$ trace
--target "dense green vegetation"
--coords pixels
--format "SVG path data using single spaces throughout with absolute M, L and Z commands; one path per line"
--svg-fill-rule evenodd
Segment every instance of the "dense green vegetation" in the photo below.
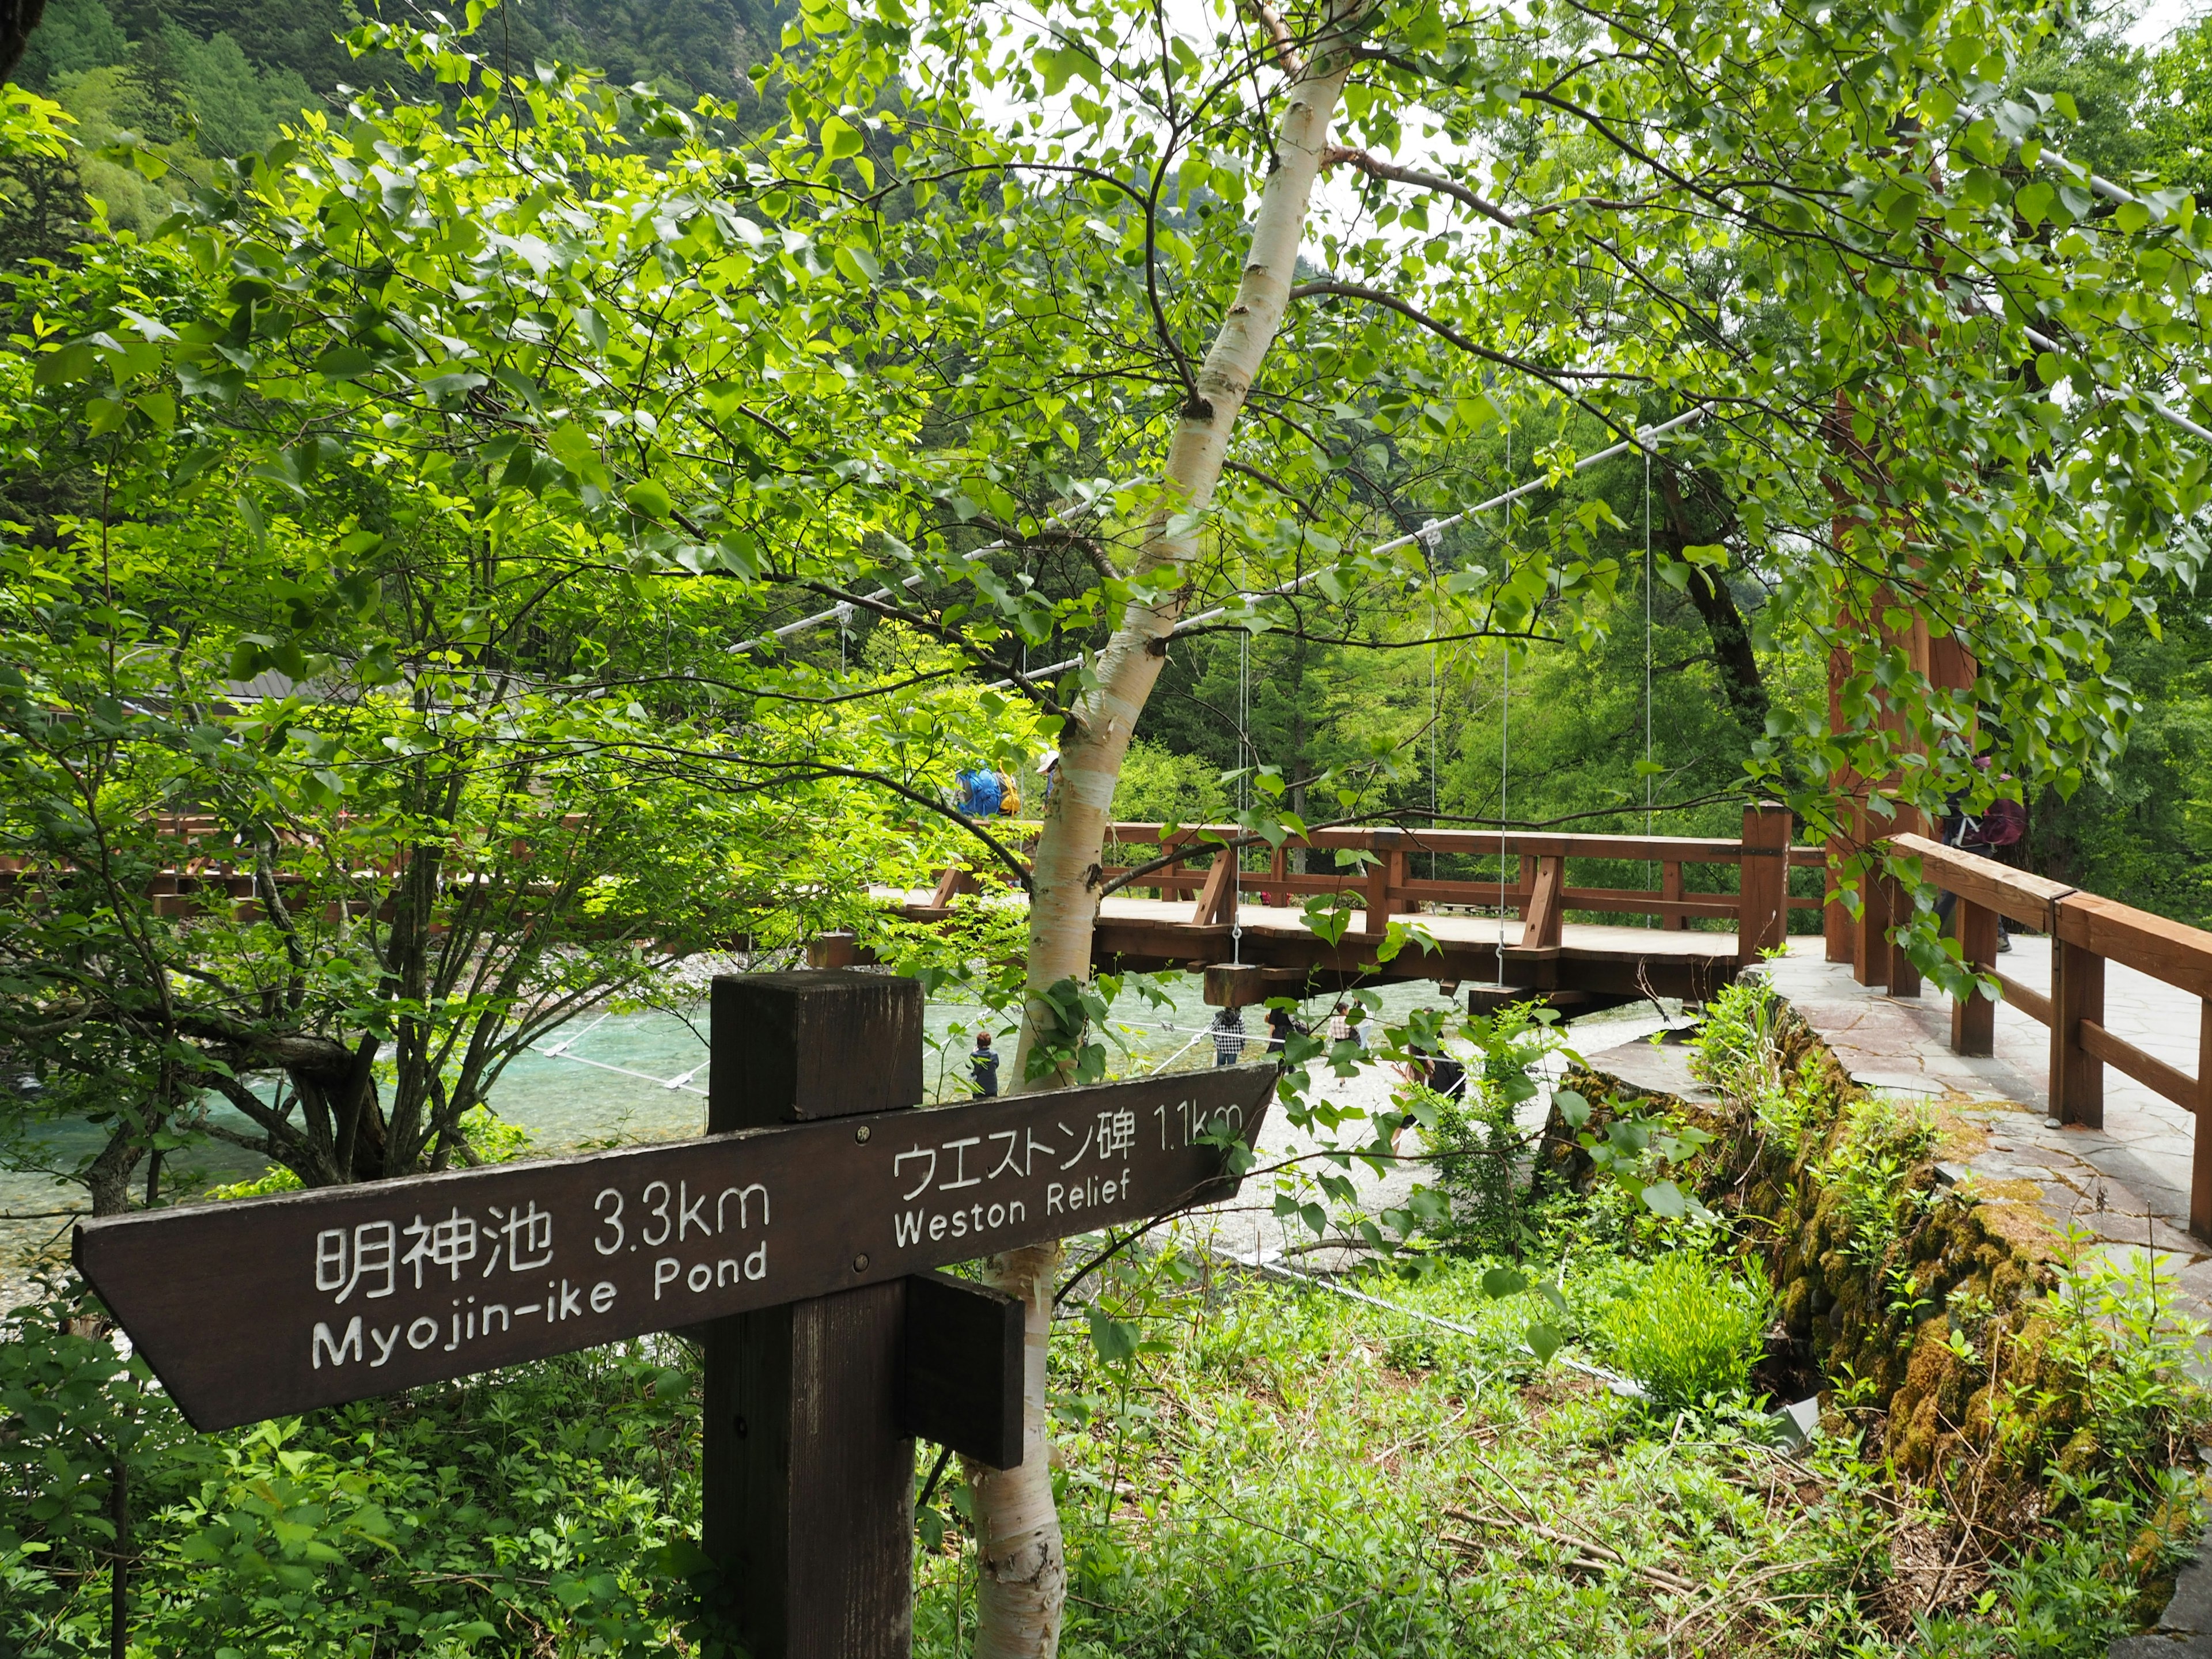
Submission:
M 2034 1385 L 1991 1392 L 1995 1431 L 1936 1479 L 1899 1479 L 1894 1417 L 1862 1388 L 1831 1392 L 1819 1437 L 1802 1449 L 1771 1413 L 1772 1384 L 1800 1363 L 1770 1340 L 1769 1283 L 1754 1218 L 1738 1232 L 1665 1221 L 1602 1181 L 1583 1189 L 1540 1180 L 1510 1189 L 1528 1231 L 1511 1260 L 1474 1249 L 1425 1252 L 1358 1279 L 1363 1303 L 1169 1244 L 1109 1262 L 1060 1313 L 1051 1367 L 1073 1584 L 1063 1651 L 1088 1655 L 1636 1654 L 1699 1651 L 2091 1659 L 2142 1620 L 2192 1543 L 2197 1483 L 2166 1463 L 2208 1420 L 2182 1364 L 2194 1331 L 2141 1310 L 2171 1291 L 2086 1257 L 2016 1309 L 2057 1362 Z M 658 1340 L 214 1437 L 193 1437 L 64 1293 L 37 1309 L 0 1353 L 0 1405 L 15 1427 L 1 1459 L 0 1633 L 29 1659 L 96 1651 L 106 1645 L 116 1492 L 127 1490 L 134 1652 L 165 1655 L 712 1651 L 716 1592 L 696 1549 L 698 1354 L 680 1340 Z M 957 1468 L 920 1513 L 916 1652 L 951 1658 L 973 1640 L 973 1519 Z M 1800 1121 L 1817 1155 L 1822 1121 L 1843 1126 L 1838 1148 L 1913 1133 L 1906 1109 L 1865 1101 L 1839 1121 L 1832 1102 Z M 1920 1341 L 1987 1344 L 2008 1311 L 1954 1301 Z M 1823 1181 L 1853 1182 L 1863 1231 L 1910 1186 L 1828 1158 Z M 2036 1431 L 2066 1412 L 2095 1431 L 2094 1460 Z M 1742 1056 L 1725 1047 L 1755 1007 L 1726 1009 L 1707 1069 L 1722 1073 Z M 1868 1237 L 1874 1267 L 1891 1265 L 1897 1234 Z M 1716 1195 L 1735 1178 L 1711 1161 L 1696 1174 Z
M 701 960 L 785 963 L 824 932 L 861 929 L 887 963 L 1018 1027 L 1010 1082 L 1090 1081 L 1118 1065 L 1098 1029 L 1143 983 L 1083 980 L 1102 816 L 1238 823 L 1252 858 L 1332 820 L 1733 832 L 1746 801 L 1778 793 L 1818 833 L 1859 787 L 1931 814 L 2024 793 L 2044 868 L 2185 919 L 2207 915 L 2207 458 L 2172 415 L 2212 419 L 2201 147 L 2212 23 L 2148 57 L 2042 9 L 1977 1 L 1800 16 L 1750 0 L 1455 13 L 1424 0 L 1255 13 L 1070 5 L 1035 21 L 981 3 L 472 6 L 462 20 L 293 7 L 53 0 L 0 121 L 0 1150 L 24 1163 L 57 1124 L 94 1129 L 61 1178 L 98 1214 L 445 1171 L 514 1149 L 493 1113 L 503 1068 L 586 1009 L 696 1006 Z M 1070 1652 L 1401 1654 L 1462 1651 L 2084 1654 L 2141 1621 L 2201 1515 L 2191 1328 L 2076 1240 L 2000 1249 L 1968 1196 L 1936 1191 L 1931 1121 L 1840 1085 L 1750 991 L 1709 1011 L 1710 1114 L 1561 1088 L 1531 1135 L 1544 1019 L 1357 1009 L 1368 1040 L 1290 1039 L 1281 1112 L 1327 1150 L 1250 1188 L 1287 1237 L 1358 1252 L 1370 1304 L 1160 1244 L 1075 1279 L 1049 1349 L 1068 1566 Z M 0 1341 L 0 1644 L 58 1655 L 728 1652 L 726 1607 L 697 1543 L 697 1358 L 678 1336 L 219 1436 L 194 1436 L 66 1277 Z M 982 1479 L 924 1507 L 916 1542 L 923 1650 L 967 1650 L 991 1495 Z M 884 922 L 868 883 L 926 887 L 955 860 L 1036 905 L 960 904 L 945 928 Z M 1455 1053 L 1473 1090 L 1340 1106 L 1374 1050 L 1393 1066 Z M 957 779 L 984 768 L 1022 780 L 1037 828 L 966 816 Z M 179 1173 L 216 1140 L 270 1168 L 216 1198 Z M 1437 1173 L 1389 1208 L 1358 1198 L 1406 1145 Z M 1769 1407 L 1820 1388 L 1825 1432 L 1802 1456 Z M 1971 686 L 1937 679 L 1920 627 L 1974 653 Z M 1948 985 L 1964 975 L 1923 921 L 1908 945 Z M 1325 155 L 1291 128 L 1323 90 L 1335 115 Z M 1449 153 L 1444 185 L 1397 161 L 1431 139 Z M 1425 526 L 1526 483 L 1510 509 Z M 1582 465 L 1662 421 L 1667 441 Z M 2091 187 L 2060 148 L 2134 185 Z M 1314 206 L 1280 181 L 1328 167 Z

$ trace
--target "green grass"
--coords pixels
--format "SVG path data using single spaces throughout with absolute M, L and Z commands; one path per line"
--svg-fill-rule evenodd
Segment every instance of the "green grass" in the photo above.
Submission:
M 1064 1651 L 1071 1659 L 1498 1656 L 1502 1659 L 1605 1659 L 1632 1654 L 2089 1656 L 2131 1626 L 2145 1500 L 2091 1488 L 1993 1562 L 1958 1537 L 1936 1498 L 1895 1489 L 1849 1431 L 1793 1459 L 1752 1402 L 1735 1397 L 1679 1414 L 1529 1355 L 1522 1336 L 1542 1316 L 1595 1356 L 1621 1290 L 1649 1289 L 1650 1265 L 1582 1243 L 1558 1275 L 1565 1316 L 1531 1292 L 1492 1301 L 1479 1285 L 1485 1262 L 1440 1260 L 1421 1278 L 1364 1280 L 1376 1295 L 1467 1327 L 1453 1331 L 1316 1290 L 1160 1257 L 1119 1264 L 1097 1277 L 1103 1311 L 1133 1323 L 1145 1341 L 1124 1364 L 1101 1362 L 1083 1309 L 1066 1309 L 1052 1352 L 1071 1590 Z M 385 1656 L 686 1654 L 681 1540 L 697 1528 L 696 1360 L 672 1342 L 581 1356 L 257 1430 L 178 1441 L 167 1477 L 141 1492 L 134 1659 L 264 1653 L 295 1659 Z M 0 1438 L 0 1651 L 42 1658 L 105 1652 L 105 1561 L 93 1536 L 49 1552 L 4 1547 L 41 1479 L 27 1441 Z M 968 1655 L 974 1643 L 972 1540 L 957 1520 L 917 1553 L 917 1654 L 933 1659 Z
M 1678 1417 L 1525 1354 L 1519 1335 L 1538 1312 L 1532 1295 L 1492 1303 L 1480 1291 L 1480 1264 L 1447 1263 L 1423 1280 L 1370 1282 L 1388 1299 L 1469 1325 L 1466 1336 L 1305 1287 L 1205 1278 L 1179 1287 L 1139 1263 L 1106 1289 L 1124 1317 L 1141 1304 L 1161 1348 L 1125 1368 L 1100 1364 L 1077 1316 L 1054 1340 L 1055 1389 L 1081 1422 L 1059 1448 L 1072 1586 L 1063 1654 L 1103 1656 L 1511 1656 L 1511 1659 L 1674 1653 L 2091 1655 L 2131 1624 L 2126 1551 L 2140 1517 L 2125 1504 L 2083 1518 L 2045 1551 L 1941 1587 L 1932 1626 L 1913 1545 L 1929 1536 L 1953 1544 L 1939 1510 L 1893 1492 L 1847 1433 L 1793 1459 L 1746 1401 Z M 920 1560 L 917 1653 L 951 1659 L 973 1644 L 973 1568 L 957 1527 Z M 1565 1284 L 1577 1327 L 1589 1334 L 1643 1266 L 1600 1257 Z
M 1660 1403 L 1678 1408 L 1695 1406 L 1708 1396 L 1726 1397 L 1742 1394 L 1763 1349 L 1765 1332 L 1772 1317 L 1769 1290 L 1755 1261 L 1738 1273 L 1691 1249 L 1674 1250 L 1652 1265 L 1639 1284 L 1621 1285 L 1600 1321 L 1605 1353 L 1617 1366 L 1647 1388 Z

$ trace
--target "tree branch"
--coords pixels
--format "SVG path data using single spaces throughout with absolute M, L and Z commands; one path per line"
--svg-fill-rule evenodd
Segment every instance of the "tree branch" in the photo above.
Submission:
M 1275 7 L 1267 0 L 1246 0 L 1246 3 L 1273 44 L 1278 65 L 1294 82 L 1302 75 L 1304 66 L 1289 31 Z
M 1323 152 L 1322 166 L 1349 165 L 1373 178 L 1407 184 L 1448 196 L 1507 228 L 1520 228 L 1523 222 L 1455 180 L 1383 161 L 1362 149 L 1333 146 Z
M 1360 299 L 1400 313 L 1467 353 L 1541 380 L 1571 398 L 1575 395 L 1559 383 L 1564 380 L 1644 382 L 1648 377 L 1617 372 L 1550 368 L 1480 345 L 1448 324 L 1424 312 L 1394 294 L 1358 283 L 1329 280 L 1301 283 L 1290 289 L 1290 300 L 1328 295 Z

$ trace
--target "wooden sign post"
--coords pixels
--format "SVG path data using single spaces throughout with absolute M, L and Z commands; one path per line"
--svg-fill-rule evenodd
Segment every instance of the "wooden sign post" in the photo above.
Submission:
M 734 1588 L 744 1641 L 757 1659 L 894 1659 L 910 1651 L 912 1440 L 916 1434 L 1004 1468 L 1020 1457 L 1020 1308 L 1010 1298 L 931 1270 L 1045 1240 L 1170 1213 L 1235 1193 L 1219 1137 L 1254 1139 L 1273 1091 L 1273 1066 L 1244 1066 L 921 1109 L 921 990 L 915 981 L 834 970 L 725 977 L 714 984 L 708 1134 L 702 1139 L 90 1221 L 75 1232 L 77 1266 L 195 1427 L 223 1428 L 668 1329 L 693 1330 L 705 1344 L 702 1546 Z

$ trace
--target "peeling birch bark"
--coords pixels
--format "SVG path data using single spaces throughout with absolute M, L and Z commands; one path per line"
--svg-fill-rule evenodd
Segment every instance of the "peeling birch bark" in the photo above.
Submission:
M 1237 293 L 1205 359 L 1173 439 L 1163 476 L 1164 495 L 1136 562 L 1138 577 L 1188 569 L 1198 550 L 1198 524 L 1218 484 L 1231 433 L 1285 313 L 1311 191 L 1327 149 L 1328 131 L 1352 62 L 1341 44 L 1323 40 L 1291 92 L 1276 136 L 1276 167 L 1265 185 Z M 1014 1089 L 1021 1088 L 1040 1019 L 1050 1020 L 1049 1010 L 1036 993 L 1064 979 L 1088 976 L 1104 830 L 1129 740 L 1165 659 L 1162 647 L 1182 613 L 1181 583 L 1152 604 L 1133 600 L 1094 665 L 1097 685 L 1078 700 L 1060 740 L 1060 781 L 1046 810 L 1033 869 L 1027 966 L 1030 995 L 1016 1055 Z

